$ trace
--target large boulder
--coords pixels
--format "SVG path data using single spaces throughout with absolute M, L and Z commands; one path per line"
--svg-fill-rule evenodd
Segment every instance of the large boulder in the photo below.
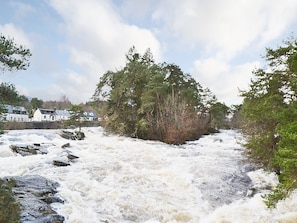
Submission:
M 51 204 L 56 202 L 63 203 L 62 199 L 55 195 L 57 192 L 58 183 L 52 181 L 40 176 L 34 175 L 30 175 L 26 176 L 7 177 L 4 179 L 8 181 L 15 180 L 15 185 L 12 189 L 13 195 L 18 203 L 21 205 L 20 222 L 27 223 L 31 222 L 38 223 L 60 223 L 64 222 L 64 217 L 60 215 L 55 211 L 51 208 Z
M 47 154 L 48 152 L 46 146 L 45 146 L 41 144 L 35 143 L 31 145 L 10 145 L 10 149 L 14 152 L 19 154 L 23 156 L 33 155 L 40 154 Z

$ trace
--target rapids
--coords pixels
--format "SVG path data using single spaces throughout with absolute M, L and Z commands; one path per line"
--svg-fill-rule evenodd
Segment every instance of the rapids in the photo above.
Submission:
M 192 141 L 180 146 L 169 145 L 155 141 L 147 141 L 112 135 L 106 135 L 101 128 L 83 128 L 86 138 L 82 141 L 68 141 L 59 136 L 59 130 L 15 130 L 7 131 L 0 139 L 0 177 L 9 176 L 38 175 L 48 178 L 59 183 L 58 193 L 61 198 L 65 200 L 64 204 L 55 203 L 54 208 L 59 214 L 64 216 L 67 223 L 118 223 L 122 222 L 171 223 L 183 222 L 200 223 L 226 223 L 293 222 L 297 222 L 297 194 L 293 193 L 288 199 L 279 203 L 276 209 L 271 210 L 267 209 L 260 196 L 277 184 L 277 177 L 272 173 L 267 173 L 261 169 L 255 170 L 246 160 L 244 154 L 244 148 L 240 143 L 244 141 L 240 133 L 234 130 L 225 130 L 220 133 L 203 137 L 196 141 Z M 29 144 L 40 143 L 47 147 L 48 153 L 22 157 L 12 152 L 8 145 L 15 144 Z M 65 150 L 69 150 L 79 158 L 69 166 L 57 167 L 52 164 L 54 159 L 68 156 Z M 64 149 L 60 147 L 69 142 L 71 147 Z

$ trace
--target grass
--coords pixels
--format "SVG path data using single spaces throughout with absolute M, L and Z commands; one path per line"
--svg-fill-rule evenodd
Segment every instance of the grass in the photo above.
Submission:
M 6 181 L 0 179 L 0 223 L 19 223 L 20 221 L 20 204 L 16 202 L 12 194 L 12 188 L 15 184 L 14 180 Z

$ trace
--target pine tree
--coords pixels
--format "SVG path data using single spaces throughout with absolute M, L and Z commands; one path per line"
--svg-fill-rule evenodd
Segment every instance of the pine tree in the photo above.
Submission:
M 246 119 L 244 131 L 248 136 L 247 149 L 252 158 L 266 167 L 276 171 L 279 175 L 280 184 L 273 193 L 265 197 L 268 206 L 274 206 L 278 200 L 285 198 L 291 190 L 297 188 L 297 160 L 297 149 L 295 145 L 297 137 L 297 121 L 296 117 L 297 101 L 297 44 L 296 40 L 292 39 L 285 42 L 283 46 L 273 49 L 267 48 L 265 57 L 268 63 L 268 68 L 254 70 L 255 77 L 251 82 L 249 90 L 241 93 L 244 98 L 244 102 L 242 108 L 243 114 Z
M 116 133 L 140 138 L 160 140 L 171 143 L 183 143 L 188 139 L 192 139 L 201 135 L 204 130 L 203 122 L 198 119 L 198 111 L 202 106 L 202 87 L 192 78 L 188 74 L 184 74 L 178 66 L 174 64 L 156 64 L 149 49 L 142 55 L 138 54 L 133 46 L 126 56 L 127 63 L 122 69 L 115 72 L 110 70 L 102 76 L 97 86 L 94 96 L 94 100 L 106 99 L 106 105 L 103 110 L 106 121 L 106 129 Z
M 30 50 L 25 48 L 24 46 L 15 44 L 13 39 L 10 39 L 2 35 L 0 35 L 0 70 L 4 71 L 7 70 L 11 71 L 16 70 L 25 70 L 29 65 L 28 59 L 31 55 Z

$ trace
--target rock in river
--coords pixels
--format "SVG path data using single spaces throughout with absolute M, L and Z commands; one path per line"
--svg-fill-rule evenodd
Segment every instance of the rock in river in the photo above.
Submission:
M 23 223 L 60 223 L 64 222 L 64 217 L 58 214 L 52 209 L 51 204 L 56 202 L 63 203 L 63 200 L 55 195 L 57 192 L 58 183 L 52 181 L 40 176 L 36 175 L 28 175 L 26 176 L 22 176 L 8 177 L 4 178 L 8 181 L 13 180 L 15 181 L 15 185 L 12 189 L 13 194 L 17 202 L 21 203 L 21 211 L 20 215 L 21 221 Z

